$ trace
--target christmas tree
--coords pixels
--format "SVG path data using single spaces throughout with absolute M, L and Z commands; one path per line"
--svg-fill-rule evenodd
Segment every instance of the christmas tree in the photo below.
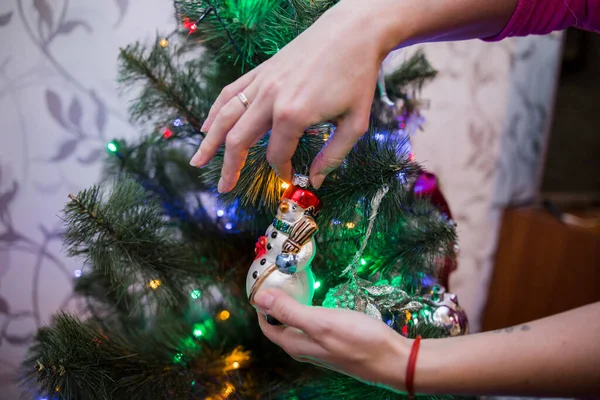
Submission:
M 48 399 L 89 400 L 206 399 L 299 399 L 358 398 L 391 399 L 405 396 L 309 365 L 296 362 L 264 337 L 258 326 L 256 312 L 248 300 L 259 279 L 264 287 L 286 286 L 264 273 L 270 267 L 279 277 L 301 281 L 303 292 L 295 296 L 315 305 L 350 308 L 379 318 L 404 337 L 438 338 L 466 334 L 467 321 L 454 296 L 445 292 L 448 274 L 455 264 L 456 242 L 455 225 L 435 179 L 412 160 L 409 137 L 421 124 L 419 90 L 436 73 L 419 51 L 389 75 L 381 74 L 373 103 L 370 128 L 339 169 L 331 173 L 319 191 L 311 191 L 303 177 L 324 142 L 335 133 L 335 125 L 325 122 L 307 129 L 294 156 L 295 182 L 282 182 L 271 169 L 265 158 L 268 135 L 252 148 L 238 184 L 232 192 L 219 196 L 215 192 L 223 151 L 205 168 L 198 170 L 187 163 L 205 135 L 199 130 L 221 88 L 275 54 L 337 2 L 333 0 L 176 0 L 175 5 L 179 29 L 168 35 L 159 35 L 150 46 L 137 43 L 120 50 L 120 82 L 123 88 L 136 90 L 130 111 L 131 119 L 150 132 L 135 143 L 115 140 L 108 144 L 104 183 L 71 196 L 63 213 L 67 254 L 83 261 L 82 275 L 75 281 L 75 291 L 88 302 L 85 315 L 58 314 L 51 325 L 40 330 L 23 366 L 23 387 Z M 301 223 L 311 231 L 298 243 L 291 240 Z

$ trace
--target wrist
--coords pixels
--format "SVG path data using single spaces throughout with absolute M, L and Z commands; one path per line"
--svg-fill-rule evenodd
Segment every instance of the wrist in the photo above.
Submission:
M 338 27 L 344 25 L 346 30 L 346 37 L 350 38 L 355 44 L 363 43 L 369 51 L 375 51 L 382 62 L 388 54 L 403 43 L 407 31 L 400 26 L 405 22 L 398 15 L 400 8 L 399 4 L 404 0 L 375 0 L 371 1 L 359 0 L 342 0 L 323 15 L 323 18 L 332 18 L 328 23 Z M 340 24 L 340 21 L 345 21 L 345 24 Z
M 402 392 L 406 392 L 406 381 L 405 381 L 408 362 L 414 340 L 410 339 L 406 339 L 394 331 L 389 340 L 388 350 L 386 353 L 386 359 L 381 361 L 380 364 L 381 370 L 380 375 L 383 379 L 382 384 L 387 387 L 395 391 Z
M 415 393 L 438 394 L 450 393 L 456 389 L 451 383 L 457 379 L 454 375 L 457 371 L 458 364 L 455 351 L 457 347 L 451 338 L 433 339 L 422 340 L 416 366 L 413 385 Z M 457 357 L 460 359 L 460 352 Z

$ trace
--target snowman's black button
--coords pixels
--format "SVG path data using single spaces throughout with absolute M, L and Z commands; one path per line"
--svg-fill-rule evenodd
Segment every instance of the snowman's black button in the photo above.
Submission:
M 269 251 L 270 249 L 271 251 L 272 247 L 270 243 L 267 243 L 267 246 L 266 246 Z
M 266 259 L 262 258 L 264 259 L 261 259 L 260 263 L 261 265 L 265 265 L 266 261 Z
M 277 236 L 277 232 L 272 232 L 271 236 L 272 238 L 276 238 Z
M 253 279 L 257 279 L 258 275 L 258 271 L 254 271 L 252 275 Z

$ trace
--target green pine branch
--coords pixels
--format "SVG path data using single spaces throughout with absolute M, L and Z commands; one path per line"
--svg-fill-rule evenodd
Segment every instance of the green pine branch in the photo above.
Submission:
M 390 74 L 386 76 L 386 86 L 391 89 L 391 93 L 395 98 L 402 97 L 409 87 L 412 90 L 420 91 L 424 85 L 432 80 L 437 76 L 437 72 L 427 59 L 422 49 L 420 49 L 403 63 L 394 71 Z
M 153 45 L 149 49 L 139 43 L 122 48 L 120 54 L 119 82 L 122 88 L 132 89 L 142 84 L 142 89 L 132 102 L 129 110 L 131 119 L 137 122 L 153 121 L 157 124 L 168 125 L 174 118 L 185 118 L 199 133 L 203 122 L 207 115 L 212 103 L 218 94 L 217 89 L 212 85 L 205 85 L 205 78 L 215 74 L 212 63 L 199 56 L 188 62 L 182 60 L 184 47 L 171 44 L 164 48 L 159 44 L 161 38 L 157 38 Z
M 65 208 L 64 217 L 67 228 L 64 240 L 69 256 L 84 256 L 89 265 L 107 275 L 116 292 L 122 294 L 129 290 L 131 285 L 141 285 L 139 290 L 151 299 L 159 295 L 171 304 L 177 304 L 184 295 L 180 290 L 189 282 L 189 278 L 196 270 L 193 248 L 188 244 L 174 240 L 172 230 L 165 224 L 160 206 L 155 200 L 151 199 L 140 185 L 132 180 L 116 180 L 111 194 L 104 199 L 98 187 L 82 191 L 76 196 L 70 196 L 71 200 Z M 146 285 L 153 280 L 169 283 L 164 290 L 152 290 Z

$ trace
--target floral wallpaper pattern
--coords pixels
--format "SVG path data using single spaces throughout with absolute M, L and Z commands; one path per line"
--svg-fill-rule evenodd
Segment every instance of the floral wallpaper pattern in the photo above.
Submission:
M 480 41 L 430 44 L 426 46 L 426 52 L 434 66 L 440 72 L 437 78 L 425 87 L 424 96 L 432 100 L 424 131 L 413 138 L 416 159 L 439 176 L 444 191 L 457 220 L 460 244 L 459 269 L 451 276 L 450 285 L 469 315 L 472 331 L 480 330 L 481 315 L 486 303 L 502 209 L 508 205 L 529 204 L 536 199 L 541 178 L 541 169 L 548 133 L 561 56 L 562 34 L 557 33 L 546 36 L 535 36 L 513 39 L 491 44 Z
M 171 31 L 173 26 L 171 2 L 159 0 L 108 0 L 101 2 L 78 2 L 66 0 L 5 0 L 0 3 L 0 99 L 2 144 L 0 148 L 0 399 L 18 399 L 19 391 L 15 384 L 16 370 L 37 328 L 49 322 L 52 314 L 59 309 L 76 310 L 83 305 L 71 295 L 72 281 L 79 267 L 77 260 L 67 259 L 63 253 L 59 236 L 62 226 L 58 215 L 68 195 L 91 185 L 99 179 L 106 143 L 114 137 L 134 137 L 138 132 L 127 121 L 126 101 L 117 95 L 116 62 L 119 47 L 141 38 L 152 38 L 157 30 Z M 485 299 L 498 226 L 499 209 L 505 204 L 532 197 L 550 108 L 560 41 L 557 35 L 487 44 L 478 41 L 426 45 L 426 51 L 440 74 L 438 79 L 426 87 L 424 95 L 433 104 L 426 114 L 425 130 L 414 137 L 416 157 L 440 177 L 458 222 L 461 236 L 461 265 L 452 278 L 453 288 L 470 314 L 475 328 Z
M 18 366 L 37 328 L 49 322 L 52 314 L 58 309 L 77 310 L 81 305 L 71 294 L 72 281 L 79 267 L 77 260 L 67 259 L 63 253 L 60 237 L 62 222 L 58 216 L 68 194 L 76 192 L 98 181 L 107 142 L 116 137 L 133 137 L 137 130 L 129 124 L 126 111 L 126 100 L 117 95 L 116 73 L 119 48 L 138 39 L 153 39 L 156 30 L 171 31 L 174 23 L 172 5 L 166 0 L 110 0 L 99 2 L 60 0 L 5 0 L 0 3 L 0 33 L 3 39 L 0 45 L 0 121 L 2 144 L 0 148 L 0 399 L 17 399 L 20 393 L 14 382 Z

